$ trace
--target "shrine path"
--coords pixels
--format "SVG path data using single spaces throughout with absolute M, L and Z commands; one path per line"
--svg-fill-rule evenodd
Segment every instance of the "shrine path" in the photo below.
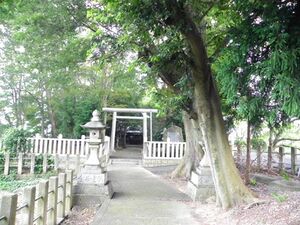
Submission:
M 112 184 L 115 193 L 112 199 L 105 202 L 97 212 L 92 225 L 175 225 L 191 225 L 202 224 L 200 218 L 198 218 L 193 214 L 192 203 L 190 198 L 185 194 L 176 189 L 162 179 L 140 166 L 116 165 L 110 165 L 108 168 L 108 176 Z

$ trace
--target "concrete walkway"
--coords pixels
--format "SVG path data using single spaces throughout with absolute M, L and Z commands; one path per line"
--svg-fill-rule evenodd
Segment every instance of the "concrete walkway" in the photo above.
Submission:
M 175 225 L 192 225 L 201 224 L 201 221 L 193 217 L 190 198 L 183 193 L 177 190 L 165 182 L 155 175 L 143 168 L 138 166 L 129 166 L 111 165 L 108 169 L 108 174 L 113 186 L 115 193 L 112 199 L 105 204 L 101 208 L 96 214 L 95 218 L 91 225 Z

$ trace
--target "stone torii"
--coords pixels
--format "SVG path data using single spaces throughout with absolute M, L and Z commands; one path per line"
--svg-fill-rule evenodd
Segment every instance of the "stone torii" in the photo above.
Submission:
M 110 149 L 113 151 L 115 147 L 116 124 L 118 118 L 119 119 L 128 119 L 143 120 L 143 143 L 147 142 L 148 137 L 147 132 L 147 119 L 150 118 L 150 141 L 152 141 L 152 113 L 156 113 L 159 111 L 156 109 L 149 109 L 129 108 L 103 108 L 103 112 L 112 112 L 113 114 L 112 124 L 111 133 Z M 141 116 L 122 116 L 117 114 L 119 113 L 140 113 L 143 115 Z

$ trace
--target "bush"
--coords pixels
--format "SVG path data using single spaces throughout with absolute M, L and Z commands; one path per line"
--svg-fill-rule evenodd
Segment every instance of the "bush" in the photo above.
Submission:
M 31 144 L 26 140 L 32 135 L 27 130 L 20 128 L 10 128 L 5 131 L 5 132 L 2 139 L 3 139 L 3 145 L 4 151 L 8 152 L 13 155 L 15 156 L 15 155 L 20 152 L 27 153 L 30 148 L 29 144 Z
M 41 174 L 43 171 L 43 155 L 37 155 L 35 159 L 35 166 L 34 170 L 35 174 Z M 49 166 L 53 166 L 54 164 L 54 160 L 53 156 L 47 156 L 47 165 Z

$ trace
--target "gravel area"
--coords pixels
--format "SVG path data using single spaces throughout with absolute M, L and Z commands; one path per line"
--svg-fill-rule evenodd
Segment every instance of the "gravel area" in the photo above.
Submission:
M 96 210 L 96 208 L 83 208 L 78 206 L 74 206 L 71 212 L 68 216 L 61 224 L 62 225 L 87 225 L 91 223 L 94 217 Z

